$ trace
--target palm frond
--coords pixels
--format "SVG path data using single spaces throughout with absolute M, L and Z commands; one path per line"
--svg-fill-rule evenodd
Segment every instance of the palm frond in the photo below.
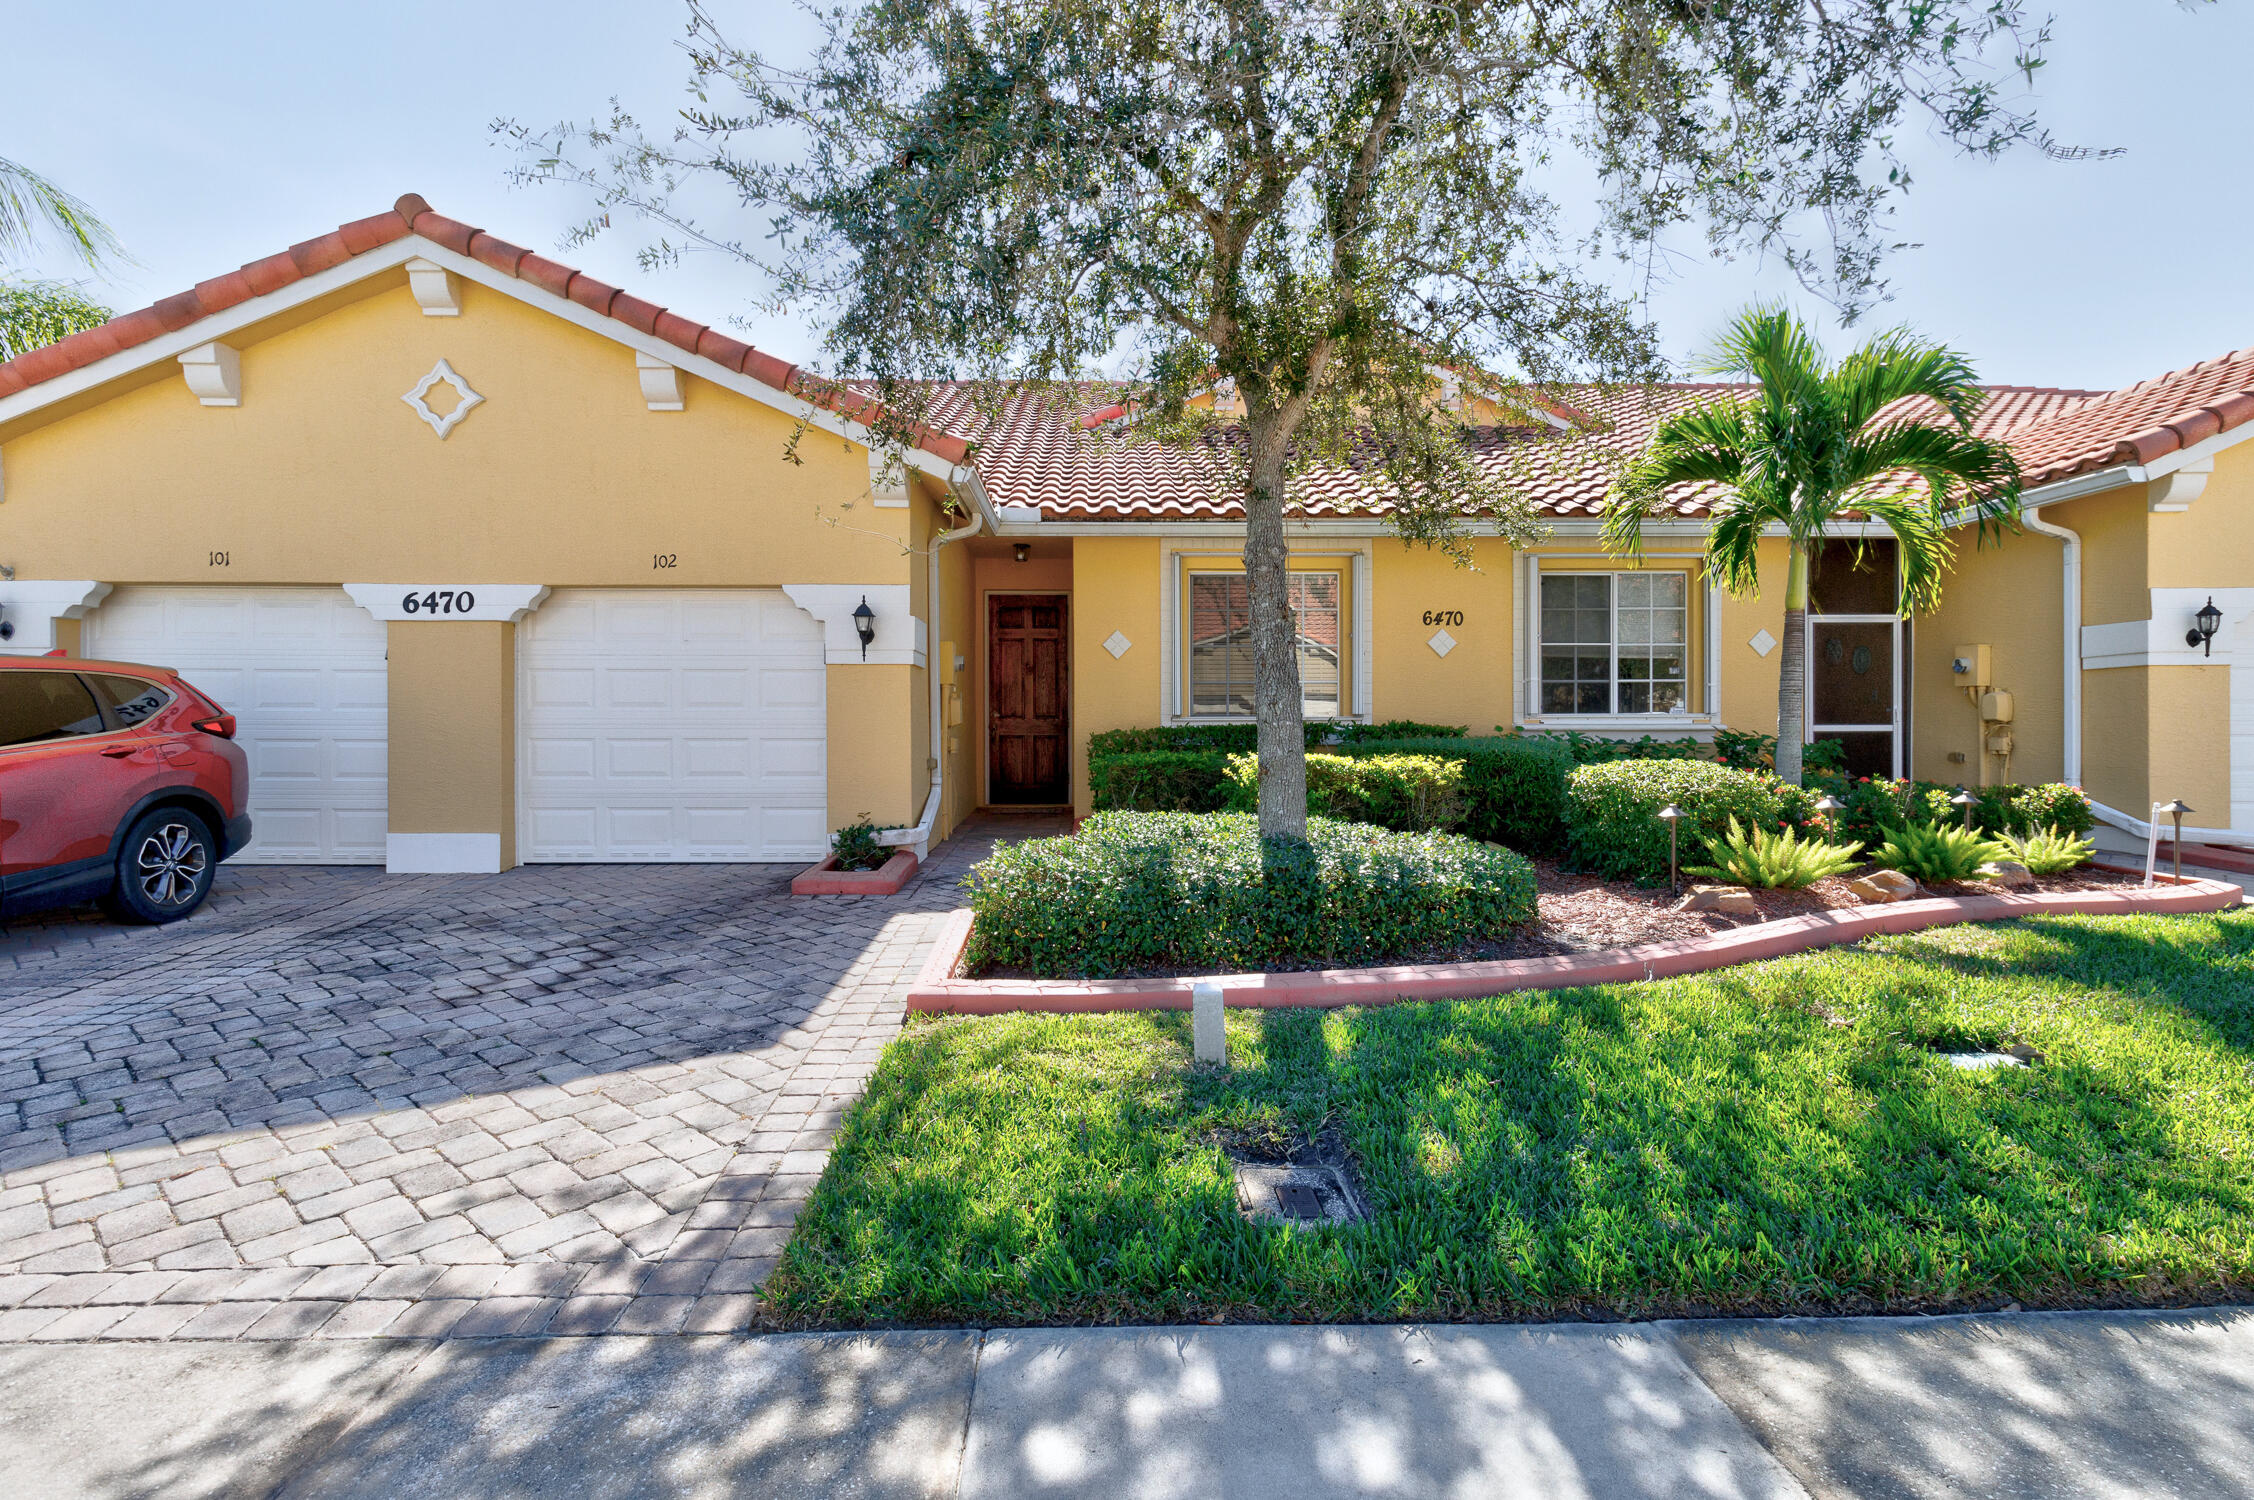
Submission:
M 87 204 L 21 164 L 0 157 L 0 264 L 28 256 L 46 234 L 59 238 L 75 256 L 90 267 L 123 256 L 113 232 Z
M 1842 360 L 1826 379 L 1838 403 L 1841 418 L 1851 429 L 1861 429 L 1896 401 L 1921 397 L 1938 404 L 1960 430 L 1967 430 L 1986 396 L 1969 361 L 1959 351 L 1927 343 L 1907 329 L 1893 329 L 1873 337 Z

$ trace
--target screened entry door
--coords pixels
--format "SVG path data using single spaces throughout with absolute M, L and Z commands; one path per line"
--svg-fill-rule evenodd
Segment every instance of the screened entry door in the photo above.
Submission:
M 1900 776 L 1901 770 L 1902 711 L 1902 621 L 1891 616 L 1812 616 L 1808 618 L 1807 709 L 1808 739 L 1837 739 L 1843 744 L 1849 776 Z

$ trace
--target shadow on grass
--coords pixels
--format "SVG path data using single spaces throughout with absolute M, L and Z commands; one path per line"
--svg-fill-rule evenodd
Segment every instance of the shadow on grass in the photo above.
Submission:
M 1808 1311 L 2191 1302 L 2244 1294 L 2254 1279 L 2254 1087 L 2239 1056 L 2254 997 L 2221 981 L 2185 1000 L 2174 976 L 2248 953 L 2245 932 L 2177 934 L 2139 970 L 2119 938 L 2071 922 L 1966 931 L 1994 947 L 1933 936 L 1666 982 L 1327 1013 L 1237 1013 L 1228 1072 L 1191 1070 L 1182 1015 L 992 1018 L 923 1024 L 896 1044 L 852 1119 L 772 1293 L 784 1317 L 805 1321 L 1126 1321 L 1192 1318 L 1473 1319 Z M 1328 1124 L 1354 1154 L 1376 1221 L 1346 1230 L 1255 1226 L 1240 1220 L 1218 1141 L 1229 1132 L 1315 1132 Z M 1968 1075 L 1949 1068 L 1933 1048 L 2029 1038 L 2050 1057 L 2037 1067 Z M 2156 1003 L 2198 1013 L 2198 1026 L 2154 1025 Z M 2132 994 L 2123 975 L 2158 975 Z

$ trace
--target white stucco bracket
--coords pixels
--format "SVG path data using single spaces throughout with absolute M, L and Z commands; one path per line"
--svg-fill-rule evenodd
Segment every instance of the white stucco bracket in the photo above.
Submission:
M 223 343 L 209 342 L 181 353 L 178 357 L 188 387 L 202 405 L 209 407 L 238 407 L 241 403 L 241 383 L 239 355 L 235 349 Z
M 908 665 L 923 668 L 927 663 L 926 623 L 911 612 L 911 590 L 906 584 L 783 584 L 782 588 L 791 601 L 824 626 L 825 663 L 836 665 Z M 872 612 L 874 637 L 864 652 L 852 614 L 865 598 Z
M 2211 457 L 2189 463 L 2151 482 L 2147 492 L 2149 510 L 2154 513 L 2179 513 L 2187 510 L 2203 493 L 2214 470 L 2214 461 Z
M 0 655 L 39 655 L 56 648 L 54 623 L 58 619 L 83 619 L 113 590 L 111 584 L 89 580 L 0 580 L 0 618 L 14 627 L 12 636 L 0 645 Z
M 467 583 L 458 580 L 436 583 L 349 583 L 342 585 L 351 600 L 380 621 L 516 623 L 539 607 L 551 591 L 548 585 Z
M 878 508 L 904 509 L 910 505 L 907 470 L 899 451 L 873 445 L 869 450 L 869 467 L 872 502 Z
M 655 412 L 676 412 L 685 410 L 684 376 L 678 366 L 649 354 L 636 351 L 635 360 L 640 391 L 648 410 Z
M 411 293 L 426 317 L 452 317 L 461 315 L 461 308 L 458 290 L 451 275 L 445 268 L 426 258 L 417 256 L 405 263 Z

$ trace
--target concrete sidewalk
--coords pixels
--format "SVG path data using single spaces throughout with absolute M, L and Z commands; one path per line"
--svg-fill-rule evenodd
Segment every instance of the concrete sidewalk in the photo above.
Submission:
M 0 1345 L 0 1492 L 13 1497 L 147 1496 L 420 1497 L 652 1496 L 993 1497 L 1593 1497 L 2238 1497 L 2254 1491 L 2254 1315 L 2222 1310 L 2195 1314 L 2027 1314 L 2004 1317 L 1476 1327 L 1254 1327 L 575 1339 Z

